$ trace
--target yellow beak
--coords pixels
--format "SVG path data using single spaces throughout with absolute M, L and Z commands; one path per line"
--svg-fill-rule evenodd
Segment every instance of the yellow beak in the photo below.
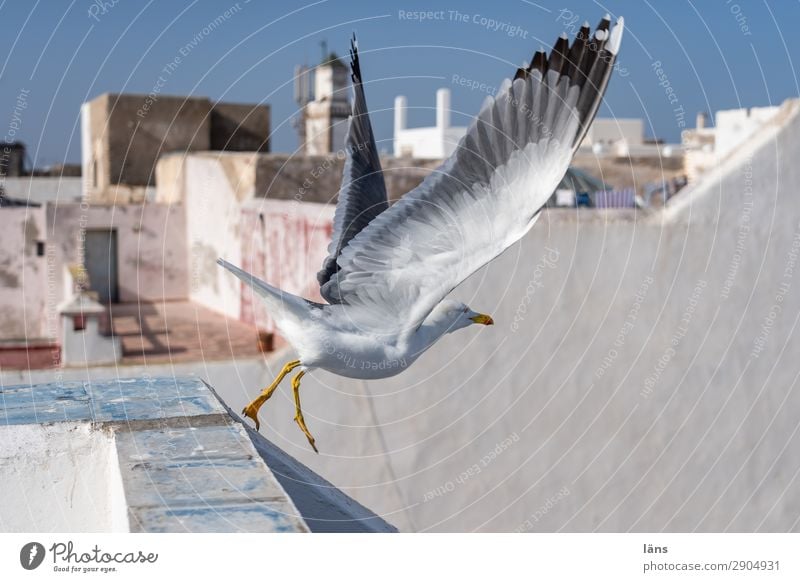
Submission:
M 493 325 L 494 323 L 493 318 L 488 315 L 483 314 L 479 314 L 470 318 L 474 323 L 486 325 Z

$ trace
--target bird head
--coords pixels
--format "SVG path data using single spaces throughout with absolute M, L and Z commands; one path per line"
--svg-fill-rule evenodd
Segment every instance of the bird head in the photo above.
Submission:
M 463 303 L 451 300 L 443 300 L 436 308 L 432 314 L 441 324 L 447 326 L 447 332 L 455 331 L 473 324 L 489 325 L 493 325 L 493 320 L 490 316 L 475 311 Z

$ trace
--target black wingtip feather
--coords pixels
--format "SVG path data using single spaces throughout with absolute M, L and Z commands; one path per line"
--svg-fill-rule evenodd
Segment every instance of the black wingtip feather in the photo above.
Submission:
M 361 75 L 358 51 L 357 39 L 354 32 L 351 39 L 350 54 L 351 79 L 355 83 L 361 83 Z
M 562 34 L 556 41 L 550 55 L 548 62 L 548 71 L 555 71 L 561 74 L 561 73 L 566 61 L 566 57 L 569 47 L 567 36 Z
M 579 69 L 587 47 L 591 32 L 590 26 L 583 25 L 578 32 L 575 39 L 572 44 L 567 59 L 567 65 L 563 73 L 571 78 L 574 78 Z
M 538 50 L 534 55 L 528 70 L 529 71 L 537 70 L 543 75 L 547 72 L 547 60 L 546 55 L 544 51 Z
M 541 50 L 536 52 L 527 68 L 517 68 L 514 79 L 529 79 L 531 71 L 538 70 L 543 76 L 550 70 L 556 70 L 561 77 L 567 76 L 571 85 L 577 85 L 580 89 L 580 95 L 576 107 L 580 122 L 580 128 L 573 147 L 577 149 L 596 113 L 613 69 L 616 58 L 606 47 L 610 37 L 610 17 L 607 13 L 600 21 L 593 33 L 587 23 L 580 28 L 571 46 L 565 35 L 561 35 L 556 41 L 549 55 Z

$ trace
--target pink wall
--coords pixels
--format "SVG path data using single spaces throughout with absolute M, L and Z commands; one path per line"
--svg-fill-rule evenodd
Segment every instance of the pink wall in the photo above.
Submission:
M 331 205 L 260 199 L 242 207 L 240 225 L 242 251 L 242 268 L 278 288 L 314 301 L 321 301 L 316 275 L 327 255 L 327 247 L 331 238 L 333 209 Z M 275 331 L 271 320 L 259 300 L 246 286 L 242 284 L 241 309 L 240 319 L 267 331 Z

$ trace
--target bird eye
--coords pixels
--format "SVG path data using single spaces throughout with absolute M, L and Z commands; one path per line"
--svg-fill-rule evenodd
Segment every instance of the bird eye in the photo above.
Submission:
M 468 307 L 464 307 L 463 312 L 464 313 L 468 313 L 469 309 Z

